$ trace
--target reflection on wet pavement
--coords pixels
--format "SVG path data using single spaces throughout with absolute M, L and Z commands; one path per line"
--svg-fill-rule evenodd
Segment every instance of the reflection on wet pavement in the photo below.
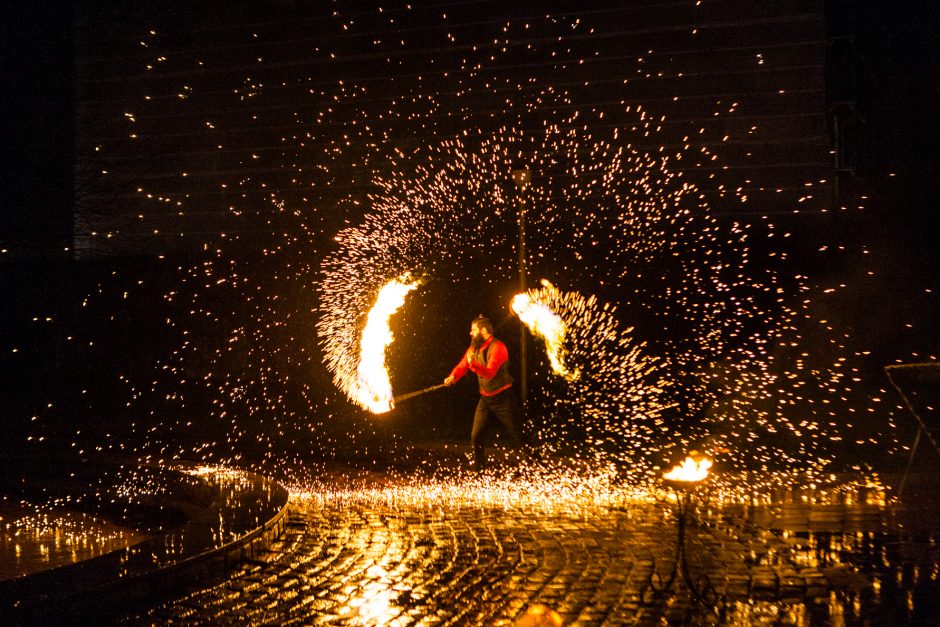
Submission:
M 13 496 L 5 496 L 3 539 L 0 550 L 8 548 L 13 556 L 3 555 L 3 569 L 19 569 L 26 564 L 31 569 L 28 575 L 0 580 L 0 624 L 28 624 L 54 622 L 79 623 L 143 598 L 151 599 L 156 590 L 176 587 L 199 578 L 204 571 L 219 572 L 262 549 L 283 527 L 288 494 L 285 489 L 267 479 L 247 472 L 215 467 L 149 467 L 132 465 L 80 462 L 63 473 L 61 468 L 44 468 L 26 465 L 7 467 L 7 476 L 19 478 L 6 484 Z M 66 505 L 82 511 L 69 513 Z M 106 521 L 119 521 L 121 527 Z
M 720 624 L 743 625 L 923 625 L 940 615 L 936 532 L 914 530 L 901 520 L 924 518 L 923 512 L 854 499 L 836 504 L 822 501 L 780 509 L 701 507 L 687 529 L 690 568 L 707 576 L 719 596 L 710 608 L 694 602 L 680 583 L 664 598 L 649 600 L 642 595 L 654 574 L 668 568 L 675 555 L 675 522 L 669 504 L 650 495 L 624 494 L 617 498 L 584 491 L 565 492 L 545 482 L 529 493 L 513 495 L 510 488 L 457 480 L 449 484 L 416 486 L 390 481 L 370 486 L 355 486 L 338 478 L 336 487 L 293 497 L 287 531 L 269 553 L 210 586 L 124 619 L 129 624 L 152 622 L 345 625 L 530 625 L 534 607 L 556 613 L 565 624 L 596 625 Z M 779 523 L 783 519 L 812 523 L 787 529 Z M 845 526 L 858 522 L 867 528 L 851 531 Z
M 39 508 L 35 506 L 0 500 L 0 581 L 89 559 L 132 545 L 147 539 L 147 535 L 103 521 L 84 513 L 52 508 Z

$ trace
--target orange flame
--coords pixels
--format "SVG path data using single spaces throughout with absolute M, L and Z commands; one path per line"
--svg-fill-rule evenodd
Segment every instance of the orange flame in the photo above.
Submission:
M 547 356 L 554 372 L 568 380 L 577 380 L 581 374 L 578 370 L 570 371 L 564 363 L 564 345 L 567 328 L 565 321 L 546 304 L 538 300 L 538 291 L 531 290 L 526 293 L 516 294 L 511 303 L 511 309 L 528 328 L 535 334 L 542 337 L 545 341 Z M 554 286 L 544 278 L 541 282 L 545 290 L 555 290 Z
M 663 475 L 664 479 L 672 481 L 697 482 L 706 478 L 712 465 L 712 461 L 702 457 L 696 458 L 688 455 L 681 464 L 677 465 L 671 470 Z
M 360 339 L 360 357 L 356 379 L 351 391 L 352 398 L 361 406 L 377 414 L 388 412 L 393 408 L 393 393 L 388 371 L 385 364 L 385 351 L 394 339 L 389 326 L 389 318 L 404 304 L 405 296 L 419 285 L 419 281 L 411 281 L 409 276 L 405 275 L 386 284 L 380 291 L 376 302 L 370 310 Z

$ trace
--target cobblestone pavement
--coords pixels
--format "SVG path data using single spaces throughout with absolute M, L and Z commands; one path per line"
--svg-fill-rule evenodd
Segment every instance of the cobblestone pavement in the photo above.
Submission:
M 799 625 L 840 623 L 852 624 L 852 606 L 878 604 L 871 578 L 860 575 L 858 565 L 840 564 L 838 556 L 823 564 L 811 555 L 838 553 L 810 538 L 771 534 L 734 517 L 700 509 L 691 519 L 686 534 L 691 579 L 706 590 L 706 603 L 696 603 L 681 576 L 662 595 L 655 592 L 665 584 L 675 561 L 678 530 L 674 507 L 669 503 L 639 502 L 571 509 L 453 504 L 411 499 L 298 499 L 293 500 L 287 531 L 263 559 L 244 564 L 220 582 L 125 619 L 124 623 L 301 624 L 326 625 L 479 625 L 550 624 L 547 614 L 526 616 L 542 606 L 555 610 L 566 625 L 752 624 Z M 934 586 L 927 592 L 936 593 L 936 550 L 933 546 Z

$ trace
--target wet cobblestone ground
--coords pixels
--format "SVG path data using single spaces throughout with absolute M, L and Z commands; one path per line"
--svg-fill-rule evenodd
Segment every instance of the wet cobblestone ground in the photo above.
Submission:
M 676 556 L 677 525 L 670 503 L 632 503 L 560 511 L 526 508 L 431 504 L 427 502 L 297 498 L 293 502 L 287 531 L 263 558 L 246 563 L 220 581 L 124 619 L 124 624 L 471 625 L 557 624 L 527 613 L 543 605 L 556 611 L 565 624 L 600 625 L 720 624 L 769 625 L 939 624 L 938 550 L 934 533 L 923 529 L 901 537 L 896 530 L 812 533 L 772 532 L 728 512 L 699 510 L 690 521 L 685 540 L 692 578 L 712 589 L 705 604 L 694 601 L 680 576 L 665 594 L 654 594 L 649 582 L 668 577 Z

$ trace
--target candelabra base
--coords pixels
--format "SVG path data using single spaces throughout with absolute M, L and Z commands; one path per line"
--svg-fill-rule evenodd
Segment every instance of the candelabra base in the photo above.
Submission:
M 687 527 L 692 511 L 692 494 L 685 490 L 676 489 L 677 501 L 675 510 L 677 529 L 675 556 L 668 575 L 664 577 L 656 568 L 655 560 L 648 580 L 641 593 L 641 599 L 645 603 L 668 596 L 680 577 L 691 598 L 695 603 L 718 611 L 720 596 L 706 573 L 693 574 L 687 555 L 686 535 Z

